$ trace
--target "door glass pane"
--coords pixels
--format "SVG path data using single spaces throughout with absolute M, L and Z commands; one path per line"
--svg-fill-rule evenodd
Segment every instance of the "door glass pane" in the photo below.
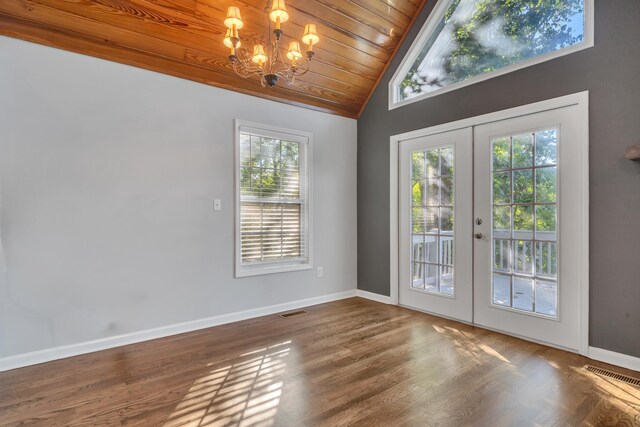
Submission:
M 555 128 L 541 131 L 535 133 L 535 158 L 536 166 L 553 165 L 557 164 L 557 132 Z
M 535 178 L 536 182 L 535 185 L 536 198 L 536 202 L 543 203 L 555 203 L 557 198 L 557 180 L 556 167 L 551 165 L 551 167 L 537 168 Z
M 533 178 L 531 169 L 526 169 L 524 170 L 517 170 L 513 172 L 513 199 L 514 203 L 531 203 L 533 200 Z
M 439 174 L 440 166 L 439 167 L 440 155 L 438 150 L 430 150 L 423 152 L 423 155 L 426 159 L 426 176 L 431 177 L 441 175 Z
M 412 265 L 412 280 L 411 287 L 418 289 L 424 289 L 424 271 L 425 263 L 413 262 Z
M 533 162 L 533 134 L 524 134 L 520 135 L 512 136 L 513 156 L 513 168 L 531 167 Z
M 505 238 L 509 238 L 511 235 L 511 206 L 494 206 L 493 215 L 493 231 L 495 237 Z
M 511 244 L 511 240 L 503 240 L 493 239 L 494 253 L 494 264 L 493 268 L 495 271 L 510 273 Z
M 412 180 L 412 202 L 413 206 L 424 206 L 426 203 L 426 194 L 424 186 L 424 180 Z
M 542 314 L 556 317 L 557 303 L 557 282 L 553 281 L 536 280 L 535 289 L 535 302 L 536 312 Z
M 525 238 L 529 239 L 532 238 L 533 232 L 533 210 L 531 205 L 518 205 L 513 207 L 513 233 L 514 237 L 519 238 Z
M 493 156 L 493 171 L 504 170 L 508 170 L 511 166 L 510 162 L 511 162 L 511 137 L 503 137 L 494 139 L 492 148 Z
M 426 248 L 425 261 L 431 263 L 438 263 L 438 237 L 434 236 L 426 235 L 425 238 Z
M 519 277 L 515 276 L 513 279 L 513 307 L 522 310 L 529 311 L 533 311 L 533 280 Z
M 425 199 L 425 204 L 428 206 L 438 206 L 440 202 L 440 183 L 438 177 L 427 177 L 425 185 L 426 196 Z
M 435 207 L 436 208 L 426 208 L 426 226 L 425 231 L 426 233 L 437 234 L 439 230 L 439 208 Z
M 513 258 L 514 272 L 518 274 L 530 276 L 533 274 L 533 259 L 532 255 L 533 249 L 533 245 L 531 241 L 513 241 Z
M 413 179 L 420 179 L 425 177 L 425 165 L 424 152 L 414 152 L 411 157 L 412 161 L 412 175 Z
M 509 204 L 511 201 L 511 173 L 507 171 L 508 172 L 493 172 L 493 200 L 494 204 Z
M 558 216 L 557 129 L 551 128 L 529 133 L 501 137 L 492 139 L 492 227 L 493 259 L 492 304 L 498 306 L 554 317 L 558 316 L 557 298 L 558 294 L 557 268 L 558 264 Z
M 425 223 L 426 209 L 422 207 L 412 207 L 412 230 L 414 234 L 420 234 L 424 233 L 425 227 Z
M 427 291 L 436 293 L 439 291 L 438 280 L 438 264 L 426 264 L 427 270 L 426 268 L 425 283 L 425 288 Z
M 440 266 L 440 292 L 447 295 L 453 295 L 453 266 Z
M 441 174 L 443 176 L 449 176 L 453 174 L 453 147 L 443 148 L 438 150 L 440 154 L 440 158 Z
M 441 230 L 442 233 L 451 234 L 453 231 L 453 208 L 445 207 L 440 208 Z
M 452 238 L 448 236 L 442 237 L 440 239 L 439 263 L 443 265 L 451 266 L 453 265 L 454 253 L 453 249 L 454 245 L 454 242 Z
M 510 307 L 511 305 L 511 276 L 507 275 L 497 274 L 493 274 L 492 294 L 492 298 L 493 304 Z
M 556 206 L 555 205 L 540 205 L 535 207 L 536 223 L 536 237 L 541 240 L 556 240 L 556 228 L 557 223 L 556 216 Z
M 556 242 L 537 242 L 535 251 L 536 265 L 536 270 L 537 276 L 542 277 L 556 278 L 557 274 L 557 263 Z
M 416 262 L 424 262 L 425 252 L 425 247 L 424 236 L 420 235 L 413 235 L 413 243 L 412 260 Z
M 453 147 L 442 147 L 415 152 L 411 154 L 411 191 L 412 211 L 411 226 L 413 242 L 412 277 L 411 289 L 453 296 L 454 292 L 454 196 L 455 175 Z M 506 171 L 507 178 L 510 182 L 511 171 Z M 510 198 L 510 185 L 505 197 Z
M 443 176 L 441 179 L 441 197 L 442 205 L 453 205 L 454 195 L 453 176 Z

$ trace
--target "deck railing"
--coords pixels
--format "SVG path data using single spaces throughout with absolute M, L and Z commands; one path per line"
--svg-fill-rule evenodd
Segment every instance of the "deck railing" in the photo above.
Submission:
M 493 236 L 500 236 L 493 241 L 494 249 L 494 271 L 508 273 L 511 271 L 517 274 L 521 274 L 550 277 L 555 277 L 557 272 L 557 245 L 555 232 L 537 232 L 534 241 L 532 232 L 514 232 L 515 235 L 513 239 L 509 238 L 501 239 L 500 237 L 504 235 L 509 235 L 509 230 L 496 230 Z M 510 262 L 514 264 L 510 268 Z M 516 242 L 523 242 L 517 245 Z
M 428 287 L 437 285 L 437 277 L 428 273 L 427 266 L 424 262 L 441 267 L 440 281 L 451 282 L 453 273 L 454 249 L 453 235 L 413 235 L 413 260 L 421 263 L 413 265 L 413 279 L 414 287 L 421 287 L 423 278 L 426 286 Z

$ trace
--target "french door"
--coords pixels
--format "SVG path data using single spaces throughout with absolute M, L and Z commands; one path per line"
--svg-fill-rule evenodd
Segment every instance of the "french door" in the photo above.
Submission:
M 400 304 L 439 315 L 468 322 L 472 321 L 472 138 L 471 128 L 432 135 L 402 142 L 400 146 L 400 163 L 399 256 L 403 263 L 399 273 L 400 286 L 399 293 Z
M 576 107 L 568 107 L 478 126 L 474 130 L 475 156 L 474 193 L 475 197 L 474 292 L 475 324 L 574 350 L 579 350 L 580 334 L 581 229 L 583 210 L 580 166 L 579 121 Z
M 585 267 L 588 241 L 584 237 L 587 227 L 585 173 L 586 145 L 580 135 L 580 110 L 576 105 L 480 123 L 464 128 L 399 142 L 399 304 L 571 350 L 579 350 L 581 343 L 581 309 L 583 305 L 581 285 L 586 280 Z

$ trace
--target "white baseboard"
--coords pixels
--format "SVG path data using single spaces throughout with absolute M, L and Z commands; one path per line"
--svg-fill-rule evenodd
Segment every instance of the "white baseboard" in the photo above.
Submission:
M 0 372 L 88 353 L 183 333 L 234 322 L 324 303 L 356 296 L 356 290 L 347 291 L 259 308 L 237 312 L 171 325 L 111 337 L 75 344 L 68 345 L 22 354 L 0 358 Z
M 614 365 L 640 372 L 640 358 L 595 347 L 589 347 L 588 354 L 589 358 Z
M 356 289 L 356 296 L 364 298 L 378 302 L 388 304 L 393 304 L 392 300 L 390 296 L 386 296 L 371 292 L 363 290 L 358 289 L 357 291 Z

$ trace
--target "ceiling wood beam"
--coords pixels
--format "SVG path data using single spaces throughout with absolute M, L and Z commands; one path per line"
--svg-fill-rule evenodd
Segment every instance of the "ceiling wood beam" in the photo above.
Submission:
M 227 89 L 353 118 L 360 114 L 417 14 L 425 0 L 286 0 L 290 18 L 283 27 L 284 33 L 280 46 L 283 56 L 290 40 L 300 40 L 305 23 L 316 23 L 321 39 L 309 72 L 296 78 L 295 84 L 288 86 L 280 81 L 274 88 L 263 88 L 256 79 L 243 79 L 235 74 L 222 41 L 226 28 L 223 24 L 228 4 L 217 0 L 0 0 L 0 34 L 139 67 Z M 241 31 L 242 42 L 249 48 L 256 42 L 268 43 L 270 28 L 263 0 L 233 0 L 233 4 L 241 7 L 245 26 Z
M 407 30 L 402 36 L 399 42 L 385 65 L 379 74 L 378 78 L 362 106 L 361 106 L 356 118 L 360 117 L 364 111 L 373 94 L 381 82 L 397 52 L 404 41 L 409 31 Z M 408 27 L 409 30 L 412 28 L 417 18 L 423 7 L 426 3 L 426 1 L 419 6 L 414 15 Z

